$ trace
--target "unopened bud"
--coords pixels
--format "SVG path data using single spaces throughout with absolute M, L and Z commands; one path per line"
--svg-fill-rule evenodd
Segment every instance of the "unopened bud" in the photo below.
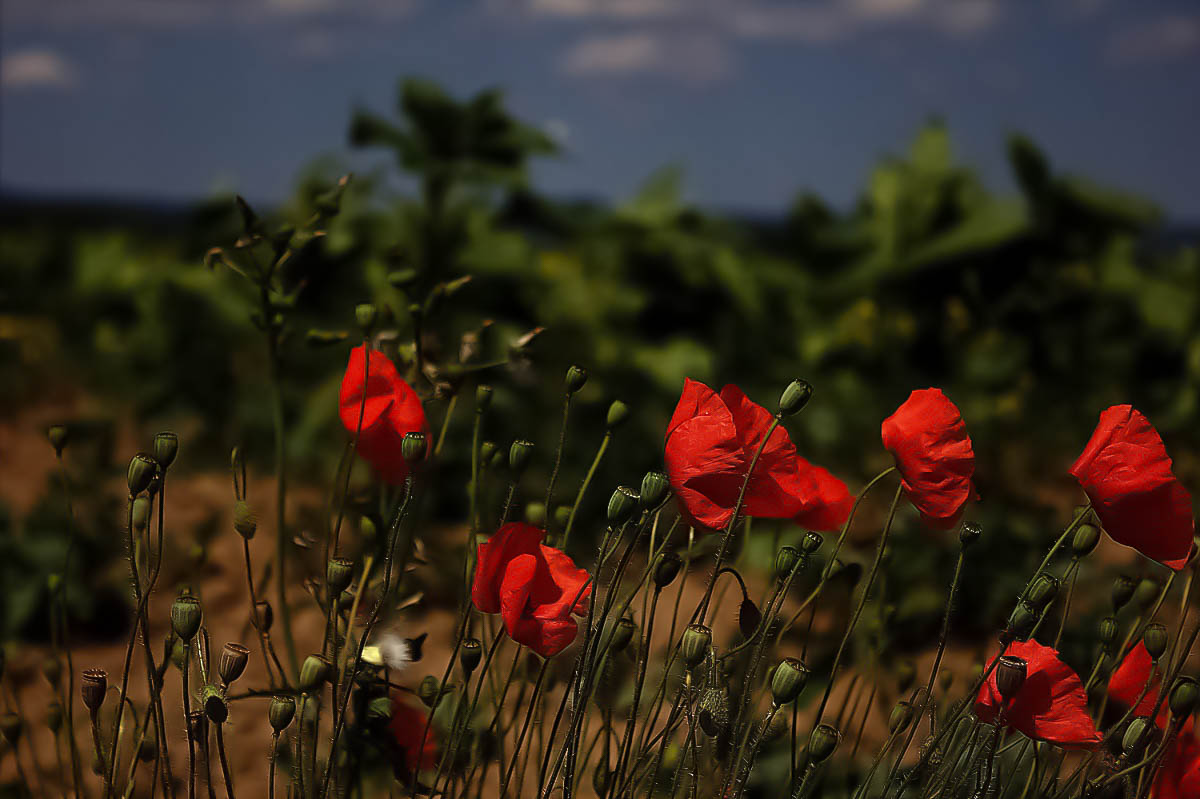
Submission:
M 640 504 L 644 510 L 653 511 L 660 507 L 666 500 L 670 492 L 670 484 L 668 476 L 659 472 L 648 472 L 642 480 L 639 498 Z
M 802 662 L 795 658 L 786 658 L 777 665 L 771 677 L 770 688 L 773 701 L 777 707 L 785 705 L 795 700 L 803 690 L 808 680 L 810 672 Z
M 611 431 L 621 426 L 627 419 L 630 412 L 628 406 L 619 400 L 615 400 L 609 407 L 606 417 L 606 426 Z
M 779 410 L 782 415 L 792 415 L 797 413 L 805 407 L 810 399 L 813 391 L 811 384 L 802 379 L 795 379 L 784 389 L 779 402 Z
M 614 654 L 618 653 L 627 648 L 633 637 L 636 630 L 635 624 L 631 618 L 627 617 L 621 617 L 615 624 L 610 642 L 610 651 Z
M 272 605 L 267 600 L 259 600 L 254 607 L 254 614 L 252 621 L 258 631 L 264 633 L 268 633 L 272 627 L 273 621 L 273 612 Z
M 1024 683 L 1027 675 L 1027 661 L 1019 657 L 1006 655 L 1000 657 L 996 670 L 996 683 L 998 692 L 1003 700 L 1010 701 L 1017 695 Z
M 1148 576 L 1139 581 L 1134 591 L 1132 599 L 1135 606 L 1143 613 L 1149 611 L 1156 603 L 1161 593 L 1162 589 L 1161 585 L 1156 581 Z
M 1043 609 L 1053 601 L 1059 591 L 1059 580 L 1052 575 L 1045 573 L 1041 573 L 1034 580 L 1026 596 L 1026 601 L 1036 609 Z
M 1153 661 L 1157 661 L 1165 652 L 1168 644 L 1168 635 L 1166 627 L 1161 624 L 1150 624 L 1145 629 L 1143 636 L 1143 642 Z
M 201 603 L 195 596 L 185 595 L 177 598 L 173 603 L 171 609 L 171 618 L 172 628 L 177 636 L 186 643 L 191 641 L 198 631 L 201 624 L 203 615 Z
M 738 618 L 739 630 L 744 638 L 749 639 L 756 633 L 762 621 L 762 616 L 761 612 L 753 601 L 748 597 L 743 599 L 739 607 Z
M 270 724 L 275 733 L 280 733 L 290 725 L 295 715 L 296 706 L 294 698 L 290 696 L 274 696 L 270 702 L 268 714 Z
M 689 669 L 693 669 L 700 665 L 707 658 L 711 646 L 712 632 L 710 628 L 697 624 L 692 624 L 684 631 L 680 648 L 681 654 L 685 664 Z
M 249 540 L 253 539 L 257 528 L 257 522 L 248 504 L 244 501 L 239 500 L 235 503 L 234 512 L 234 528 L 244 539 Z
M 1195 680 L 1186 677 L 1177 680 L 1169 696 L 1168 703 L 1172 715 L 1178 719 L 1184 719 L 1190 716 L 1195 709 L 1200 698 L 1200 691 Z
M 421 682 L 418 687 L 417 692 L 418 698 L 428 707 L 432 709 L 437 701 L 440 693 L 439 689 L 440 685 L 438 679 L 432 675 L 427 675 Z
M 588 377 L 587 371 L 577 365 L 573 365 L 567 370 L 565 382 L 566 393 L 570 395 L 578 392 L 586 384 Z
M 544 503 L 540 502 L 531 502 L 526 505 L 524 514 L 526 522 L 540 528 L 545 528 L 546 524 L 546 507 Z
M 476 387 L 476 410 L 481 413 L 487 410 L 490 405 L 492 400 L 493 390 L 490 385 L 482 384 Z
M 354 566 L 353 562 L 345 558 L 331 558 L 327 564 L 327 584 L 332 595 L 337 595 L 344 591 L 352 583 Z
M 654 569 L 653 578 L 656 588 L 660 590 L 665 588 L 673 582 L 681 568 L 681 560 L 676 553 L 668 551 L 659 557 Z
M 1038 612 L 1027 603 L 1022 601 L 1015 608 L 1008 621 L 1008 631 L 1018 640 L 1026 641 L 1032 632 L 1038 621 Z
M 1113 649 L 1119 630 L 1118 620 L 1114 617 L 1110 616 L 1101 620 L 1099 627 L 1099 634 L 1100 640 L 1106 652 L 1112 654 Z
M 225 643 L 218 664 L 218 672 L 225 686 L 229 686 L 241 676 L 247 666 L 249 650 L 239 643 Z
M 975 523 L 965 522 L 962 526 L 959 532 L 959 536 L 960 546 L 964 549 L 974 544 L 982 535 L 982 529 Z
M 814 763 L 822 763 L 832 755 L 840 741 L 841 735 L 835 728 L 827 724 L 821 724 L 814 729 L 809 740 L 808 751 L 810 760 Z
M 164 431 L 155 435 L 153 443 L 153 456 L 164 472 L 172 465 L 177 456 L 179 448 L 178 436 L 174 432 Z
M 556 527 L 561 530 L 565 530 L 570 518 L 572 507 L 568 505 L 560 505 L 555 508 L 553 516 Z
M 135 497 L 148 489 L 157 473 L 158 465 L 152 456 L 145 453 L 138 453 L 130 461 L 127 473 L 127 484 L 130 497 Z
M 57 424 L 49 427 L 47 431 L 47 437 L 55 450 L 56 455 L 60 456 L 69 439 L 68 429 L 65 425 Z
M 107 691 L 107 673 L 101 669 L 85 669 L 81 675 L 81 696 L 84 704 L 90 712 L 96 713 L 102 705 L 105 699 Z
M 310 693 L 320 689 L 327 679 L 331 669 L 331 664 L 326 658 L 316 655 L 308 655 L 301 665 L 299 687 L 302 693 Z
M 1139 717 L 1132 720 L 1127 727 L 1122 740 L 1122 749 L 1127 756 L 1135 756 L 1145 745 L 1149 739 L 1152 726 L 1149 717 Z
M 801 560 L 801 553 L 793 547 L 789 546 L 784 546 L 777 552 L 773 566 L 773 577 L 776 582 L 781 583 L 785 581 L 797 567 Z
M 369 336 L 375 326 L 378 316 L 378 310 L 375 305 L 368 303 L 362 303 L 355 306 L 355 315 L 356 321 L 365 336 Z
M 1082 524 L 1076 531 L 1072 543 L 1072 548 L 1074 556 L 1078 558 L 1086 557 L 1095 549 L 1099 542 L 1100 538 L 1100 532 L 1099 528 L 1091 524 Z
M 906 730 L 913 720 L 914 714 L 914 709 L 911 703 L 904 701 L 900 701 L 894 707 L 889 717 L 888 726 L 889 733 L 893 735 L 897 735 Z
M 406 434 L 403 439 L 401 445 L 401 454 L 405 461 L 410 464 L 414 464 L 423 460 L 426 456 L 428 446 L 426 437 L 423 432 L 415 431 Z
M 1131 599 L 1137 587 L 1137 581 L 1127 575 L 1119 575 L 1114 581 L 1111 591 L 1111 599 L 1113 606 L 1115 612 L 1119 612 Z
M 639 497 L 635 490 L 621 485 L 613 493 L 610 498 L 607 509 L 607 519 L 610 526 L 618 527 L 630 519 L 638 507 Z
M 526 469 L 533 454 L 535 446 L 532 442 L 523 439 L 519 439 L 514 441 L 509 450 L 509 468 L 518 478 Z
M 475 638 L 471 638 L 464 641 L 460 649 L 460 664 L 465 675 L 469 677 L 480 663 L 482 655 L 482 646 L 480 641 Z

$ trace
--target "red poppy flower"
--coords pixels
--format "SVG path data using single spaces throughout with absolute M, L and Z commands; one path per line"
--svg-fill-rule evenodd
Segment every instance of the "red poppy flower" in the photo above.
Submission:
M 410 469 L 401 452 L 402 441 L 408 432 L 421 432 L 428 436 L 429 428 L 420 399 L 415 392 L 400 376 L 392 361 L 380 351 L 367 349 L 365 344 L 353 349 L 342 381 L 339 399 L 339 414 L 344 427 L 352 435 L 358 432 L 356 450 L 390 485 L 402 484 Z M 364 388 L 367 398 L 363 402 Z
M 1189 730 L 1178 736 L 1166 756 L 1156 778 L 1155 783 L 1150 795 L 1152 799 L 1195 799 L 1200 796 L 1200 740 Z
M 1171 460 L 1158 433 L 1142 414 L 1127 404 L 1105 409 L 1088 444 L 1070 470 L 1085 491 L 1104 529 L 1117 542 L 1136 549 L 1147 557 L 1178 571 L 1186 564 L 1192 545 L 1194 527 L 1190 494 L 1173 474 Z
M 419 708 L 408 703 L 400 692 L 393 692 L 389 730 L 406 767 L 409 772 L 430 769 L 436 766 L 437 745 L 433 728 L 425 712 Z
M 1148 716 L 1153 711 L 1161 685 L 1161 679 L 1157 676 L 1151 681 L 1153 662 L 1143 642 L 1139 641 L 1126 655 L 1117 669 L 1113 672 L 1108 685 L 1108 694 L 1111 699 L 1127 707 L 1132 707 L 1135 701 L 1139 702 L 1133 712 L 1133 716 Z M 1169 709 L 1164 701 L 1156 720 L 1159 727 L 1165 727 L 1169 718 Z
M 748 399 L 738 387 L 729 384 L 718 394 L 704 384 L 688 379 L 666 432 L 665 461 L 670 482 L 686 514 L 698 524 L 711 529 L 722 529 L 730 520 L 749 466 L 773 419 L 772 413 Z M 790 519 L 809 529 L 829 531 L 842 527 L 854 502 L 845 484 L 822 468 L 811 464 L 799 456 L 786 430 L 778 425 L 763 449 L 748 485 L 740 513 L 748 517 Z
M 530 524 L 515 522 L 504 525 L 486 542 L 479 545 L 477 563 L 472 588 L 473 603 L 481 612 L 501 614 L 509 637 L 545 657 L 551 657 L 566 648 L 577 635 L 577 624 L 572 614 L 585 614 L 591 589 L 588 572 L 576 567 L 571 558 L 559 550 L 541 544 L 545 531 Z
M 882 443 L 894 456 L 906 495 L 929 527 L 945 530 L 955 527 L 961 518 L 966 504 L 975 494 L 972 483 L 974 456 L 971 442 L 959 410 L 938 388 L 911 391 L 909 398 L 881 425 Z
M 1087 710 L 1087 696 L 1079 676 L 1059 659 L 1056 651 L 1033 640 L 1011 643 L 1003 654 L 1024 659 L 1027 665 L 1026 677 L 1020 688 L 1005 709 L 1004 724 L 1033 739 L 1069 747 L 1091 746 L 1102 740 Z M 992 670 L 988 680 L 981 688 L 974 705 L 975 714 L 984 722 L 993 722 L 1006 705 L 999 692 L 996 671 Z

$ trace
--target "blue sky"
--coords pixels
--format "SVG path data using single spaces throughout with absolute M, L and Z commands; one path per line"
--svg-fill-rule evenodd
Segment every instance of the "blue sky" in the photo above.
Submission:
M 843 207 L 852 202 L 879 157 L 903 149 L 923 120 L 936 113 L 946 120 L 960 156 L 998 190 L 1010 190 L 1003 141 L 1009 131 L 1025 131 L 1044 147 L 1056 167 L 1145 194 L 1160 203 L 1174 220 L 1200 221 L 1200 3 L 1156 0 L 394 0 L 4 0 L 0 12 L 0 183 L 5 189 L 189 200 L 226 187 L 267 203 L 287 196 L 300 169 L 318 155 L 346 155 L 346 125 L 356 105 L 390 113 L 399 76 L 417 74 L 436 79 L 460 94 L 499 84 L 517 113 L 561 139 L 565 153 L 536 167 L 536 185 L 553 195 L 627 197 L 653 169 L 668 163 L 684 167 L 688 198 L 715 207 L 777 213 L 803 188 Z

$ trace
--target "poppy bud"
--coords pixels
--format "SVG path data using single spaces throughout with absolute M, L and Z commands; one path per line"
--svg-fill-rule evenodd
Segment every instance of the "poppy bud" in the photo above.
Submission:
M 427 451 L 427 441 L 424 432 L 414 431 L 405 434 L 401 444 L 401 453 L 404 460 L 410 464 L 414 464 L 424 459 Z
M 678 555 L 673 552 L 665 552 L 658 560 L 655 566 L 653 578 L 656 587 L 660 590 L 671 584 L 680 571 L 681 561 Z
M 1076 530 L 1072 544 L 1072 549 L 1075 557 L 1080 558 L 1087 556 L 1095 549 L 1099 542 L 1100 538 L 1100 532 L 1099 528 L 1091 524 L 1083 524 Z
M 207 718 L 217 724 L 222 724 L 228 719 L 228 705 L 223 691 L 215 685 L 205 685 L 201 694 L 201 705 Z
M 915 666 L 911 660 L 902 660 L 897 665 L 895 671 L 897 676 L 898 688 L 901 693 L 907 692 L 912 686 L 916 678 L 916 671 Z
M 229 686 L 241 676 L 247 666 L 249 650 L 239 643 L 231 643 L 224 645 L 218 664 L 218 672 L 225 686 Z
M 913 720 L 914 714 L 914 709 L 911 703 L 904 701 L 900 701 L 894 707 L 889 717 L 888 724 L 888 728 L 889 734 L 897 735 L 906 730 Z
M 0 715 L 0 733 L 12 746 L 15 753 L 17 743 L 23 730 L 23 723 L 21 718 L 15 713 L 10 712 Z
M 1143 636 L 1143 642 L 1147 651 L 1150 655 L 1153 661 L 1157 661 L 1163 654 L 1166 650 L 1168 643 L 1168 634 L 1165 626 L 1161 624 L 1150 624 L 1145 629 Z
M 378 315 L 378 310 L 375 305 L 368 303 L 362 303 L 355 306 L 355 315 L 356 321 L 365 336 L 369 336 L 377 321 Z
M 271 699 L 268 712 L 269 722 L 275 733 L 280 733 L 290 725 L 295 715 L 295 700 L 290 696 L 276 696 Z
M 1120 575 L 1115 580 L 1112 587 L 1111 596 L 1114 612 L 1119 612 L 1131 599 L 1137 586 L 1137 582 L 1133 578 L 1126 575 Z
M 814 763 L 822 763 L 832 755 L 840 741 L 840 733 L 833 726 L 826 724 L 821 724 L 814 729 L 810 737 L 808 748 L 809 759 Z
M 49 427 L 47 431 L 47 436 L 49 440 L 59 457 L 69 440 L 68 430 L 65 425 L 57 424 Z
M 62 669 L 61 663 L 56 656 L 50 655 L 43 662 L 42 671 L 45 678 L 51 686 L 57 688 L 60 682 Z
M 606 426 L 611 431 L 621 426 L 627 419 L 629 415 L 629 407 L 619 400 L 615 400 L 609 407 L 606 418 Z
M 1148 717 L 1139 717 L 1132 720 L 1127 727 L 1122 740 L 1122 750 L 1126 755 L 1131 757 L 1135 755 L 1142 749 L 1149 738 L 1152 725 Z
M 171 618 L 172 628 L 176 635 L 184 642 L 189 642 L 197 633 L 201 624 L 203 615 L 200 601 L 195 596 L 185 595 L 179 597 L 173 602 L 171 610 Z
M 814 554 L 821 546 L 823 542 L 822 536 L 818 533 L 810 531 L 804 537 L 801 544 L 801 548 L 804 553 L 808 555 Z
M 326 658 L 316 655 L 308 655 L 301 665 L 299 684 L 300 692 L 307 693 L 319 690 L 329 676 L 331 665 Z
M 61 704 L 56 700 L 52 700 L 48 706 L 45 721 L 47 726 L 52 732 L 56 734 L 62 726 L 64 718 L 63 709 Z
M 632 620 L 628 617 L 621 617 L 616 623 L 610 641 L 610 649 L 611 653 L 616 654 L 621 652 L 627 648 L 633 637 L 635 630 L 635 626 Z
M 571 395 L 577 393 L 586 384 L 588 377 L 588 372 L 582 368 L 576 365 L 572 365 L 567 371 L 565 381 L 566 394 Z
M 1148 576 L 1139 581 L 1134 591 L 1132 599 L 1135 606 L 1143 613 L 1147 612 L 1155 604 L 1159 597 L 1161 592 L 1161 587 L 1158 582 Z
M 480 447 L 480 462 L 485 466 L 489 465 L 493 457 L 498 451 L 498 447 L 493 441 L 483 441 Z
M 268 601 L 260 600 L 254 605 L 254 613 L 252 620 L 256 628 L 263 633 L 268 633 L 272 627 L 273 621 L 273 610 L 271 605 Z
M 617 527 L 623 524 L 631 518 L 638 505 L 639 495 L 632 489 L 621 485 L 613 493 L 610 498 L 607 509 L 607 519 L 610 526 Z
M 802 379 L 796 379 L 791 382 L 782 393 L 779 404 L 779 410 L 781 414 L 791 416 L 804 408 L 810 399 L 813 391 L 811 384 Z
M 250 509 L 249 505 L 244 501 L 239 500 L 235 503 L 234 512 L 234 530 L 245 539 L 250 541 L 254 537 L 257 527 L 257 523 L 255 518 Z
M 1015 608 L 1008 621 L 1007 631 L 1013 635 L 1016 639 L 1024 641 L 1029 637 L 1038 621 L 1038 612 L 1027 603 L 1022 600 Z
M 107 673 L 101 669 L 85 669 L 81 675 L 81 696 L 84 704 L 92 714 L 97 712 L 104 702 L 107 691 Z
M 340 594 L 352 583 L 354 564 L 347 558 L 331 558 L 327 564 L 327 584 L 332 594 Z
M 801 558 L 800 552 L 793 547 L 789 546 L 784 546 L 778 551 L 773 564 L 773 576 L 776 581 L 782 583 L 790 575 L 800 562 Z
M 1178 719 L 1183 719 L 1189 717 L 1196 707 L 1200 693 L 1196 681 L 1190 678 L 1185 677 L 1177 680 L 1169 696 L 1168 703 L 1172 715 Z
M 540 528 L 545 528 L 546 522 L 546 508 L 544 503 L 538 502 L 531 502 L 525 506 L 525 518 L 528 523 Z
M 738 618 L 739 628 L 744 638 L 749 639 L 757 632 L 762 620 L 762 615 L 756 605 L 749 597 L 744 599 L 739 607 Z
M 469 677 L 480 663 L 482 654 L 482 646 L 480 641 L 475 638 L 471 638 L 464 641 L 460 649 L 460 664 L 465 675 Z
M 127 483 L 130 497 L 136 497 L 148 488 L 156 475 L 158 466 L 156 461 L 149 455 L 145 453 L 138 453 L 130 461 L 127 473 Z
M 670 484 L 668 476 L 659 472 L 648 472 L 642 480 L 640 494 L 640 504 L 643 509 L 649 511 L 655 510 L 665 502 L 670 492 Z
M 554 515 L 554 521 L 556 526 L 560 529 L 565 529 L 570 519 L 572 507 L 568 505 L 560 505 L 555 508 Z
M 1037 609 L 1043 609 L 1053 601 L 1059 591 L 1059 580 L 1052 575 L 1043 572 L 1036 577 L 1025 598 L 1030 605 Z
M 514 475 L 518 477 L 524 472 L 533 454 L 535 446 L 533 443 L 523 439 L 517 439 L 512 444 L 509 451 L 509 466 Z
M 1099 636 L 1102 644 L 1106 652 L 1112 654 L 1112 649 L 1119 631 L 1118 621 L 1115 617 L 1109 616 L 1101 620 L 1099 628 Z
M 700 725 L 704 732 L 710 736 L 716 736 L 724 731 L 729 721 L 729 705 L 728 698 L 723 690 L 712 688 L 704 692 L 699 704 L 700 710 L 699 717 Z
M 708 656 L 711 645 L 712 630 L 704 625 L 693 624 L 686 629 L 682 637 L 680 651 L 685 664 L 689 669 L 693 669 L 700 665 Z
M 492 400 L 493 390 L 490 385 L 482 384 L 477 386 L 476 391 L 476 409 L 479 414 L 486 411 L 490 405 Z
M 505 457 L 503 452 L 497 447 L 493 453 L 489 464 L 487 465 L 493 470 L 499 471 L 505 464 Z
M 432 709 L 436 703 L 439 697 L 439 683 L 437 678 L 432 675 L 427 675 L 421 682 L 418 687 L 417 692 L 418 698 L 428 707 Z
M 1009 702 L 1017 695 L 1025 681 L 1027 674 L 1027 661 L 1023 658 L 1012 656 L 1001 656 L 996 669 L 996 681 L 997 689 L 1002 699 Z
M 960 546 L 964 549 L 975 543 L 982 536 L 982 529 L 977 525 L 966 521 L 961 527 L 959 534 Z
M 773 701 L 776 706 L 785 705 L 795 700 L 803 690 L 808 680 L 809 670 L 801 661 L 795 658 L 785 658 L 776 667 L 771 677 L 770 688 Z
M 153 443 L 153 456 L 163 471 L 167 470 L 177 457 L 179 446 L 178 436 L 174 432 L 164 431 L 155 435 Z

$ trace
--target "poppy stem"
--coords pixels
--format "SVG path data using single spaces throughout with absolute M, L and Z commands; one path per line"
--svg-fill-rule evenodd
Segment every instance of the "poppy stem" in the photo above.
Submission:
M 578 510 L 605 454 L 612 437 L 612 428 L 606 431 L 599 448 L 577 493 L 575 501 L 571 508 L 562 538 L 561 549 L 566 551 L 571 533 Z M 551 513 L 548 507 L 546 513 Z
M 565 447 L 571 401 L 573 394 L 568 391 L 565 395 L 559 439 L 553 468 L 548 483 L 545 504 L 545 511 L 549 519 L 552 512 L 552 505 L 553 493 L 560 467 L 563 452 Z

